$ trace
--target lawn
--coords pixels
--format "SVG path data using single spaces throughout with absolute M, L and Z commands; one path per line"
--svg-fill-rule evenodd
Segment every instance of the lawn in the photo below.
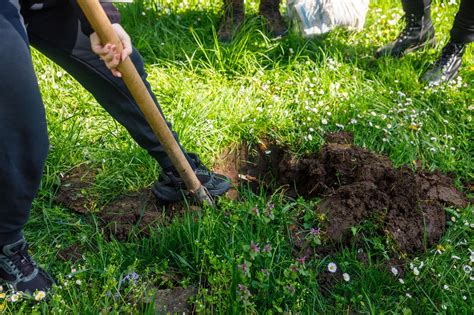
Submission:
M 438 244 L 414 256 L 394 251 L 385 237 L 353 229 L 364 239 L 329 254 L 303 258 L 295 254 L 291 230 L 297 218 L 306 218 L 320 199 L 288 198 L 279 190 L 266 191 L 265 187 L 256 192 L 242 186 L 239 200 L 219 199 L 216 208 L 192 209 L 164 224 L 159 224 L 145 236 L 137 228 L 124 239 L 117 240 L 103 229 L 99 216 L 102 206 L 119 196 L 152 186 L 161 171 L 156 164 L 76 81 L 38 52 L 32 51 L 47 113 L 51 146 L 40 190 L 25 230 L 34 258 L 57 278 L 57 287 L 48 301 L 35 302 L 23 296 L 16 302 L 11 301 L 11 292 L 0 293 L 0 312 L 13 313 L 153 313 L 157 307 L 154 301 L 157 293 L 166 294 L 166 289 L 195 287 L 191 301 L 198 313 L 373 313 L 420 314 L 429 313 L 474 314 L 474 209 L 472 205 L 463 208 L 449 207 L 445 208 L 448 228 Z M 387 155 L 396 166 L 416 164 L 426 170 L 452 174 L 457 188 L 464 189 L 474 182 L 474 51 L 472 45 L 467 49 L 459 78 L 451 85 L 429 89 L 417 79 L 427 70 L 449 38 L 449 33 L 459 1 L 433 1 L 433 15 L 438 41 L 436 48 L 423 50 L 398 59 L 373 57 L 376 49 L 396 36 L 403 26 L 399 20 L 403 14 L 399 0 L 372 0 L 365 29 L 358 33 L 339 29 L 323 37 L 305 40 L 294 29 L 280 41 L 269 38 L 257 13 L 258 1 L 247 0 L 248 20 L 235 40 L 229 44 L 219 44 L 216 38 L 221 2 L 205 0 L 159 0 L 121 6 L 123 24 L 144 58 L 150 82 L 168 119 L 172 122 L 185 148 L 200 155 L 206 165 L 213 166 L 226 149 L 244 142 L 255 143 L 264 139 L 283 145 L 298 156 L 321 149 L 327 132 L 351 131 L 356 145 Z M 94 168 L 97 173 L 90 191 L 92 213 L 80 215 L 55 201 L 60 178 L 79 165 Z M 320 280 L 333 262 L 342 277 L 325 289 Z M 73 245 L 79 249 L 78 259 L 63 262 L 57 254 Z M 387 268 L 387 259 L 404 259 L 403 273 Z M 317 227 L 304 222 L 303 226 L 309 234 Z

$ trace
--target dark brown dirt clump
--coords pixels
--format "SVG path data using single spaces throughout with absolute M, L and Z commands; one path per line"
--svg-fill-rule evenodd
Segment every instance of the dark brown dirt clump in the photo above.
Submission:
M 76 212 L 84 214 L 90 212 L 94 207 L 94 199 L 91 195 L 91 191 L 90 189 L 93 185 L 97 174 L 96 170 L 84 164 L 75 167 L 66 174 L 61 174 L 60 179 L 61 183 L 55 196 L 55 200 L 59 203 L 65 205 L 70 209 Z
M 177 215 L 184 213 L 186 207 L 181 203 L 177 203 L 173 204 L 169 203 L 165 204 L 158 201 L 150 190 L 144 189 L 138 192 L 118 197 L 118 198 L 106 205 L 98 215 L 102 221 L 102 225 L 105 229 L 108 235 L 112 235 L 119 240 L 126 240 L 132 231 L 134 231 L 139 234 L 149 235 L 152 229 L 158 225 L 168 223 Z
M 379 232 L 393 241 L 396 250 L 408 254 L 419 252 L 438 242 L 445 230 L 446 222 L 444 206 L 465 207 L 467 202 L 463 193 L 456 189 L 451 178 L 439 173 L 430 173 L 419 170 L 415 171 L 407 167 L 395 168 L 389 158 L 354 145 L 351 133 L 336 133 L 327 135 L 327 142 L 318 153 L 298 157 L 280 146 L 263 143 L 240 152 L 241 157 L 235 168 L 240 179 L 248 179 L 251 188 L 263 184 L 271 187 L 272 183 L 279 187 L 285 186 L 290 197 L 302 196 L 306 198 L 323 197 L 314 210 L 328 218 L 323 230 L 326 238 L 333 243 L 346 244 L 353 238 L 352 227 L 360 225 L 367 221 L 372 221 L 380 228 Z
M 61 177 L 61 184 L 55 198 L 57 202 L 70 209 L 81 214 L 85 214 L 95 212 L 99 220 L 100 225 L 105 231 L 107 237 L 113 237 L 119 240 L 126 240 L 132 232 L 139 234 L 148 235 L 153 228 L 160 224 L 164 224 L 168 223 L 177 215 L 183 214 L 187 207 L 182 203 L 165 203 L 158 201 L 149 189 L 143 189 L 139 191 L 120 196 L 113 200 L 103 206 L 97 204 L 97 196 L 94 196 L 92 192 L 97 172 L 93 169 L 85 165 L 81 165 L 72 169 L 71 171 Z M 68 259 L 68 253 L 64 253 L 62 259 Z

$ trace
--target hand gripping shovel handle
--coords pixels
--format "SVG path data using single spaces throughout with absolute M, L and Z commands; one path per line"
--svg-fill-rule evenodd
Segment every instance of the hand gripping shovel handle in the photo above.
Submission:
M 134 99 L 143 113 L 145 118 L 159 140 L 179 174 L 185 183 L 188 190 L 196 196 L 199 201 L 212 205 L 213 201 L 206 188 L 202 185 L 186 158 L 154 102 L 139 74 L 131 60 L 128 58 L 118 65 L 118 70 L 122 73 L 122 77 Z M 103 44 L 116 44 L 118 54 L 123 50 L 122 44 L 111 23 L 98 0 L 78 0 L 78 3 L 92 27 L 98 35 Z

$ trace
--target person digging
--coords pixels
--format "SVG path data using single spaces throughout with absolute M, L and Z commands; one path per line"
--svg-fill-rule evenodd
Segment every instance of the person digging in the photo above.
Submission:
M 162 112 L 147 80 L 147 76 L 141 56 L 131 43 L 130 37 L 120 25 L 120 16 L 116 8 L 111 4 L 102 5 L 113 24 L 113 29 L 123 45 L 123 51 L 120 55 L 116 45 L 108 44 L 102 45 L 74 0 L 63 1 L 49 0 L 9 0 L 0 2 L 0 74 L 0 169 L 0 284 L 5 283 L 14 290 L 32 294 L 37 291 L 49 291 L 55 281 L 29 256 L 28 245 L 23 236 L 23 228 L 29 217 L 33 200 L 38 190 L 49 146 L 44 105 L 42 101 L 29 50 L 30 44 L 68 72 L 91 93 L 95 98 L 118 122 L 124 126 L 136 142 L 152 156 L 162 168 L 159 178 L 152 188 L 153 193 L 161 200 L 172 202 L 184 198 L 186 188 L 178 173 L 121 78 L 122 74 L 117 69 L 122 62 L 130 58 L 152 98 L 157 109 Z M 180 147 L 186 159 L 199 180 L 212 197 L 222 195 L 230 188 L 230 182 L 226 177 L 207 170 L 196 154 L 188 153 Z M 177 142 L 178 136 L 173 132 Z
M 244 0 L 224 0 L 223 15 L 221 24 L 217 34 L 220 42 L 230 42 L 243 23 L 245 18 L 245 5 Z M 260 0 L 259 13 L 265 20 L 268 29 L 273 37 L 277 38 L 285 35 L 288 31 L 284 21 L 279 10 L 280 4 L 280 0 Z
M 456 77 L 462 64 L 462 57 L 465 51 L 466 46 L 474 41 L 474 1 L 470 0 L 461 0 L 460 7 L 455 19 L 450 33 L 451 37 L 447 44 L 444 47 L 440 55 L 431 68 L 422 76 L 421 80 L 431 85 L 438 85 L 444 82 L 448 82 Z M 376 53 L 377 58 L 384 56 L 400 57 L 404 54 L 418 50 L 424 47 L 434 46 L 436 42 L 434 29 L 431 16 L 431 0 L 402 0 L 406 23 L 405 27 L 396 40 L 380 48 Z

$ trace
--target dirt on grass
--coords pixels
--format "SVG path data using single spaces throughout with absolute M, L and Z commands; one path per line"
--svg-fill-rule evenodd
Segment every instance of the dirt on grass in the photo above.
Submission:
M 55 200 L 67 208 L 79 213 L 84 214 L 94 212 L 100 220 L 99 223 L 104 230 L 107 237 L 111 237 L 123 241 L 127 239 L 132 232 L 137 234 L 148 235 L 152 229 L 159 225 L 168 223 L 177 215 L 182 215 L 186 210 L 186 206 L 182 203 L 167 203 L 157 200 L 150 189 L 145 189 L 120 196 L 101 207 L 97 206 L 96 199 L 91 197 L 92 186 L 94 185 L 95 177 L 97 173 L 86 166 L 82 165 L 73 169 L 61 178 L 61 184 L 56 195 Z
M 82 255 L 83 250 L 80 244 L 74 244 L 70 246 L 61 250 L 57 253 L 57 257 L 63 261 L 64 262 L 69 262 L 76 263 L 81 260 L 82 260 L 83 256 L 83 253 Z
M 189 314 L 194 313 L 194 306 L 190 300 L 197 294 L 198 290 L 194 287 L 191 286 L 186 288 L 177 287 L 177 288 L 161 290 L 157 291 L 155 298 L 155 309 L 158 314 Z
M 286 194 L 291 197 L 302 196 L 306 198 L 321 197 L 320 201 L 314 210 L 328 219 L 321 227 L 324 236 L 331 244 L 348 244 L 354 237 L 352 228 L 371 220 L 379 229 L 378 233 L 392 240 L 396 250 L 409 255 L 423 251 L 439 241 L 446 228 L 445 206 L 464 207 L 468 204 L 463 193 L 455 188 L 452 178 L 437 172 L 431 173 L 420 170 L 414 170 L 406 166 L 395 168 L 389 158 L 354 145 L 352 135 L 342 132 L 327 135 L 325 145 L 316 153 L 298 157 L 283 147 L 265 141 L 253 147 L 245 145 L 233 152 L 238 152 L 238 157 L 230 160 L 230 164 L 219 170 L 231 170 L 224 174 L 241 183 L 246 182 L 252 189 L 261 185 L 269 187 L 286 187 Z
M 112 235 L 119 240 L 126 240 L 133 230 L 138 234 L 149 235 L 153 228 L 156 228 L 158 225 L 167 224 L 176 216 L 182 215 L 186 209 L 183 203 L 165 203 L 158 201 L 150 189 L 143 189 L 137 192 L 119 197 L 106 205 L 98 215 L 108 235 Z
M 60 174 L 60 179 L 61 183 L 55 196 L 55 200 L 59 203 L 76 212 L 83 214 L 89 213 L 94 207 L 94 199 L 91 195 L 91 190 L 97 174 L 96 170 L 90 166 L 85 164 L 78 165 L 65 174 Z
M 236 186 L 245 184 L 256 190 L 263 185 L 267 187 L 285 187 L 287 195 L 291 197 L 303 196 L 308 199 L 315 197 L 322 198 L 313 210 L 321 216 L 326 218 L 325 222 L 314 222 L 322 228 L 322 234 L 329 244 L 348 244 L 354 237 L 353 228 L 370 221 L 378 228 L 375 232 L 391 240 L 396 250 L 409 255 L 422 251 L 438 242 L 446 229 L 446 216 L 444 210 L 445 206 L 464 207 L 468 204 L 465 195 L 454 187 L 452 178 L 437 172 L 431 173 L 419 169 L 414 170 L 406 166 L 395 168 L 389 158 L 354 145 L 352 135 L 342 132 L 327 135 L 325 144 L 319 152 L 298 157 L 282 146 L 265 141 L 255 146 L 243 145 L 225 152 L 214 170 L 230 177 Z M 168 222 L 185 211 L 183 203 L 173 204 L 160 203 L 147 188 L 137 192 L 122 196 L 110 202 L 96 213 L 106 233 L 120 240 L 126 239 L 132 231 L 147 235 L 154 226 Z M 88 213 L 95 204 L 88 189 L 94 184 L 96 172 L 83 165 L 75 168 L 61 179 L 62 183 L 55 199 L 67 207 L 80 213 Z M 304 247 L 304 238 L 295 239 L 295 246 Z M 229 194 L 234 198 L 239 197 L 236 190 Z M 304 235 L 296 227 L 294 235 Z

